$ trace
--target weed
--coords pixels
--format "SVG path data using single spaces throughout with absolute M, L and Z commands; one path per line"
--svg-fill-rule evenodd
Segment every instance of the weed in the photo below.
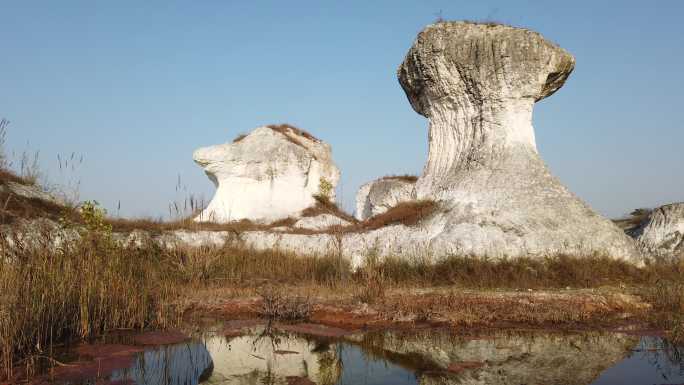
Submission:
M 308 320 L 312 312 L 312 301 L 308 298 L 297 296 L 286 296 L 282 294 L 276 288 L 268 287 L 259 292 L 262 299 L 261 308 L 260 306 L 259 315 L 270 320 L 293 321 L 303 321 Z
M 334 187 L 330 181 L 324 177 L 320 177 L 319 182 L 319 192 L 318 196 L 325 200 L 330 201 L 332 196 L 333 187 Z

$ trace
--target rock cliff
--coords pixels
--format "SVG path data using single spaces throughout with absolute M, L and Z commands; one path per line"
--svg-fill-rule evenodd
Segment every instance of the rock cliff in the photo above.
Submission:
M 200 221 L 209 221 L 222 223 L 246 219 L 262 222 L 269 222 L 288 217 L 297 217 L 302 210 L 315 205 L 314 195 L 320 194 L 321 179 L 325 180 L 331 188 L 329 192 L 330 198 L 334 200 L 334 190 L 341 174 L 332 160 L 331 149 L 329 145 L 303 131 L 288 125 L 258 127 L 247 136 L 241 136 L 230 143 L 201 148 L 193 153 L 193 160 L 202 167 L 209 178 L 217 187 L 215 195 L 209 204 L 195 220 Z

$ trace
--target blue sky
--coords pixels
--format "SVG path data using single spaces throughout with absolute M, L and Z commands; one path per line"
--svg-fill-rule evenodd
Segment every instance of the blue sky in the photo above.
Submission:
M 177 1 L 0 1 L 0 116 L 11 120 L 6 148 L 13 151 L 40 150 L 41 167 L 55 184 L 81 179 L 81 199 L 96 199 L 114 213 L 120 200 L 122 216 L 165 216 L 169 203 L 191 193 L 211 198 L 214 187 L 190 157 L 196 147 L 224 142 L 263 124 L 288 122 L 310 131 L 333 145 L 333 157 L 343 172 L 339 196 L 350 210 L 357 187 L 367 181 L 386 174 L 420 173 L 427 155 L 427 121 L 413 111 L 396 79 L 396 70 L 417 33 L 440 14 L 446 19 L 491 19 L 536 30 L 574 54 L 577 62 L 576 70 L 561 91 L 536 105 L 534 122 L 539 150 L 549 167 L 569 188 L 602 214 L 616 217 L 636 208 L 684 200 L 684 129 L 683 125 L 684 1 L 499 1 Z M 85 163 L 73 174 L 59 172 L 57 154 L 83 153 Z M 175 191 L 179 176 L 187 190 Z

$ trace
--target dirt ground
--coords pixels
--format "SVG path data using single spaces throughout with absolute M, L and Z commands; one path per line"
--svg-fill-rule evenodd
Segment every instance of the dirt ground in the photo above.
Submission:
M 483 329 L 560 329 L 571 330 L 604 329 L 627 331 L 648 329 L 647 316 L 651 306 L 638 296 L 621 289 L 609 287 L 597 289 L 528 291 L 468 290 L 441 288 L 401 289 L 389 290 L 379 298 L 368 302 L 359 300 L 357 293 L 347 293 L 310 287 L 282 286 L 277 289 L 289 295 L 280 298 L 286 309 L 290 300 L 306 301 L 311 307 L 307 317 L 295 320 L 334 328 L 345 331 L 374 330 L 393 328 L 449 327 L 456 330 Z M 191 320 L 204 317 L 221 320 L 245 320 L 267 318 L 263 295 L 259 295 L 255 289 L 231 288 L 196 290 L 184 299 L 184 319 Z

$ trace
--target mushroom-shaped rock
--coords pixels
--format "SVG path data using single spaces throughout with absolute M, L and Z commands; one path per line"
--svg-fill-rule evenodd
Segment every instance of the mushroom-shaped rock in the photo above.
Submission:
M 630 232 L 636 239 L 639 245 L 645 253 L 652 255 L 674 258 L 684 258 L 684 202 L 679 202 L 662 206 L 652 211 L 646 220 L 639 226 Z
M 209 204 L 197 217 L 196 221 L 210 221 L 222 223 L 245 219 L 261 222 L 268 222 L 299 215 L 301 211 L 316 204 L 315 195 L 320 194 L 321 181 L 325 181 L 330 199 L 334 198 L 334 189 L 340 177 L 340 172 L 333 162 L 329 145 L 301 130 L 288 125 L 259 127 L 246 136 L 240 136 L 232 142 L 198 149 L 193 154 L 194 161 L 200 165 L 217 188 L 215 195 Z
M 371 217 L 385 212 L 399 203 L 414 200 L 415 198 L 414 194 L 415 182 L 417 178 L 408 176 L 392 176 L 385 177 L 372 181 L 361 186 L 356 196 L 356 205 L 355 218 L 362 221 Z
M 430 26 L 420 33 L 398 71 L 398 78 L 413 108 L 429 120 L 429 155 L 423 174 L 416 183 L 416 199 L 439 201 L 446 213 L 432 224 L 430 246 L 443 251 L 474 255 L 544 255 L 561 253 L 586 256 L 599 253 L 622 259 L 639 260 L 640 254 L 633 241 L 608 220 L 598 215 L 560 183 L 549 171 L 537 152 L 532 124 L 532 112 L 534 103 L 552 94 L 560 88 L 574 68 L 574 57 L 534 31 L 506 26 L 465 22 L 441 22 Z

